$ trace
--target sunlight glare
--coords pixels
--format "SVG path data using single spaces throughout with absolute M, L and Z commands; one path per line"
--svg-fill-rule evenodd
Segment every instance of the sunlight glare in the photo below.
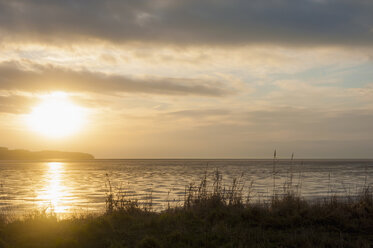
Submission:
M 46 164 L 48 168 L 46 174 L 47 183 L 44 189 L 39 193 L 37 198 L 42 200 L 41 204 L 43 208 L 45 205 L 49 205 L 51 211 L 58 213 L 63 213 L 68 211 L 68 207 L 63 205 L 63 198 L 65 197 L 67 189 L 62 183 L 62 179 L 61 177 L 63 173 L 64 169 L 64 163 L 58 162 L 49 162 Z
M 55 138 L 59 138 L 71 135 L 79 131 L 83 125 L 84 121 L 84 112 L 82 108 L 76 105 L 70 101 L 66 93 L 61 92 L 57 92 L 49 95 L 45 96 L 42 102 L 38 106 L 34 107 L 32 112 L 28 115 L 27 120 L 28 124 L 32 130 L 48 137 Z

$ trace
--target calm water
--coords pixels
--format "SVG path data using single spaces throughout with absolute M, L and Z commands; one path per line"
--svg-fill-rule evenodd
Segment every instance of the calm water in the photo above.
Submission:
M 207 170 L 208 178 L 212 178 L 217 168 L 222 174 L 224 184 L 229 186 L 234 178 L 242 178 L 246 194 L 250 188 L 251 195 L 254 200 L 263 200 L 272 194 L 273 184 L 273 160 L 97 160 L 93 161 L 66 162 L 0 161 L 0 206 L 4 209 L 20 213 L 35 209 L 52 208 L 56 213 L 66 214 L 89 211 L 103 211 L 105 203 L 105 195 L 108 191 L 107 180 L 110 179 L 114 189 L 123 191 L 130 197 L 145 201 L 151 195 L 155 209 L 161 209 L 169 204 L 177 204 L 183 197 L 186 186 L 193 182 L 198 183 Z M 278 161 L 276 165 L 276 184 L 278 192 L 283 189 L 284 182 L 292 176 L 293 185 L 305 198 L 315 198 L 327 196 L 331 194 L 353 194 L 365 184 L 373 185 L 373 160 L 312 160 L 298 161 Z

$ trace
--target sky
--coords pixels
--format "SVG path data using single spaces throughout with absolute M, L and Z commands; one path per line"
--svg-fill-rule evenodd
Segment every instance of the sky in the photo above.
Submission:
M 373 2 L 369 0 L 114 0 L 0 0 L 0 146 L 36 150 L 48 149 L 89 152 L 100 158 L 270 158 L 276 148 L 279 158 L 289 158 L 293 152 L 297 158 L 373 158 Z M 44 136 L 30 129 L 25 120 L 46 96 L 55 95 L 57 91 L 85 112 L 85 123 L 75 135 L 57 138 Z

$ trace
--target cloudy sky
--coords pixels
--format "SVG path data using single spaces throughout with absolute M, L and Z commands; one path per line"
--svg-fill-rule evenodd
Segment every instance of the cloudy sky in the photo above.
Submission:
M 276 148 L 280 157 L 287 158 L 294 152 L 296 157 L 309 158 L 372 158 L 373 149 L 373 2 L 368 0 L 133 0 L 0 0 L 0 146 L 33 150 L 52 149 L 84 151 L 101 158 L 254 158 L 270 157 Z M 54 92 L 65 92 L 72 102 L 86 111 L 86 125 L 75 135 L 57 139 L 42 136 L 30 130 L 23 120 L 45 96 Z

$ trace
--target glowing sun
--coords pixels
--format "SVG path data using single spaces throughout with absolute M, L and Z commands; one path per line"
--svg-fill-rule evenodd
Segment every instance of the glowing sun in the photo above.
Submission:
M 84 123 L 84 112 L 82 108 L 70 101 L 67 95 L 63 93 L 54 93 L 44 97 L 43 101 L 40 104 L 33 108 L 32 112 L 27 116 L 27 121 L 29 126 L 32 130 L 37 132 L 48 137 L 55 138 L 59 138 L 67 136 L 74 134 L 80 130 Z

